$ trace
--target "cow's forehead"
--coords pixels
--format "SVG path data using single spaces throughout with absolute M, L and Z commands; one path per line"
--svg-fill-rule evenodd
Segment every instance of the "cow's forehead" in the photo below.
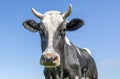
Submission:
M 60 13 L 62 12 L 56 11 L 49 11 L 44 14 L 44 18 L 42 19 L 47 19 L 47 22 L 49 20 L 50 21 L 54 21 L 52 20 L 59 21 L 63 20 L 63 18 L 61 14 Z
M 64 20 L 61 14 L 60 13 L 62 12 L 56 11 L 49 11 L 44 14 L 44 18 L 42 20 L 42 24 L 43 22 L 44 26 L 49 28 L 54 27 L 54 28 L 57 27 L 55 28 L 59 27 L 59 26 Z
M 61 12 L 60 11 L 56 11 L 53 10 L 49 11 L 43 14 L 46 15 L 60 15 Z

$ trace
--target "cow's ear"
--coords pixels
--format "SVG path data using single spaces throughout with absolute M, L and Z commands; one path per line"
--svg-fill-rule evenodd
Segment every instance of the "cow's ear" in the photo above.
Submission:
M 68 22 L 66 26 L 68 32 L 69 31 L 74 31 L 78 29 L 84 25 L 84 21 L 80 19 L 76 18 L 74 19 L 73 19 L 69 22 Z
M 39 23 L 37 23 L 33 20 L 25 20 L 27 21 L 23 22 L 23 26 L 27 29 L 32 32 L 37 32 L 39 28 L 37 27 L 39 27 L 38 24 Z

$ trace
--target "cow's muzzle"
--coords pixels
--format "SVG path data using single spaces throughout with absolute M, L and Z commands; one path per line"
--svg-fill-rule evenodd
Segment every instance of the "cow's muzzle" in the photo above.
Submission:
M 60 58 L 58 54 L 56 53 L 46 53 L 41 56 L 40 64 L 46 67 L 55 67 L 60 65 Z

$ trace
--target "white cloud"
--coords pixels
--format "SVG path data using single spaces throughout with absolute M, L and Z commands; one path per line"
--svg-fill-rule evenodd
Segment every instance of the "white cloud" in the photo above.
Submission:
M 120 57 L 115 57 L 113 58 L 108 59 L 104 60 L 101 64 L 100 62 L 100 65 L 97 66 L 100 68 L 104 68 L 108 67 L 106 68 L 110 67 L 114 67 L 120 65 Z
M 99 79 L 119 79 L 116 77 L 119 77 L 120 69 L 120 57 L 112 57 L 114 58 L 110 58 L 105 60 L 101 63 L 98 65 L 98 70 L 99 74 L 97 75 L 99 75 Z

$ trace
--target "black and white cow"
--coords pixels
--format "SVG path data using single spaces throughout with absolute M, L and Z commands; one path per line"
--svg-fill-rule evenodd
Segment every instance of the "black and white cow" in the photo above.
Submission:
M 24 27 L 30 31 L 35 32 L 39 31 L 41 38 L 41 44 L 42 54 L 40 62 L 41 65 L 45 66 L 44 73 L 46 79 L 66 79 L 64 78 L 73 79 L 97 79 L 97 70 L 95 62 L 93 58 L 91 57 L 90 52 L 87 48 L 79 48 L 74 45 L 74 44 L 69 41 L 65 35 L 66 31 L 74 31 L 80 28 L 84 24 L 83 20 L 77 18 L 73 19 L 69 22 L 66 21 L 66 18 L 71 14 L 72 10 L 72 5 L 70 5 L 68 11 L 62 13 L 58 11 L 49 11 L 43 14 L 39 13 L 39 12 L 32 8 L 32 10 L 33 14 L 41 20 L 41 21 L 42 22 L 38 23 L 33 20 L 28 20 L 23 23 Z

